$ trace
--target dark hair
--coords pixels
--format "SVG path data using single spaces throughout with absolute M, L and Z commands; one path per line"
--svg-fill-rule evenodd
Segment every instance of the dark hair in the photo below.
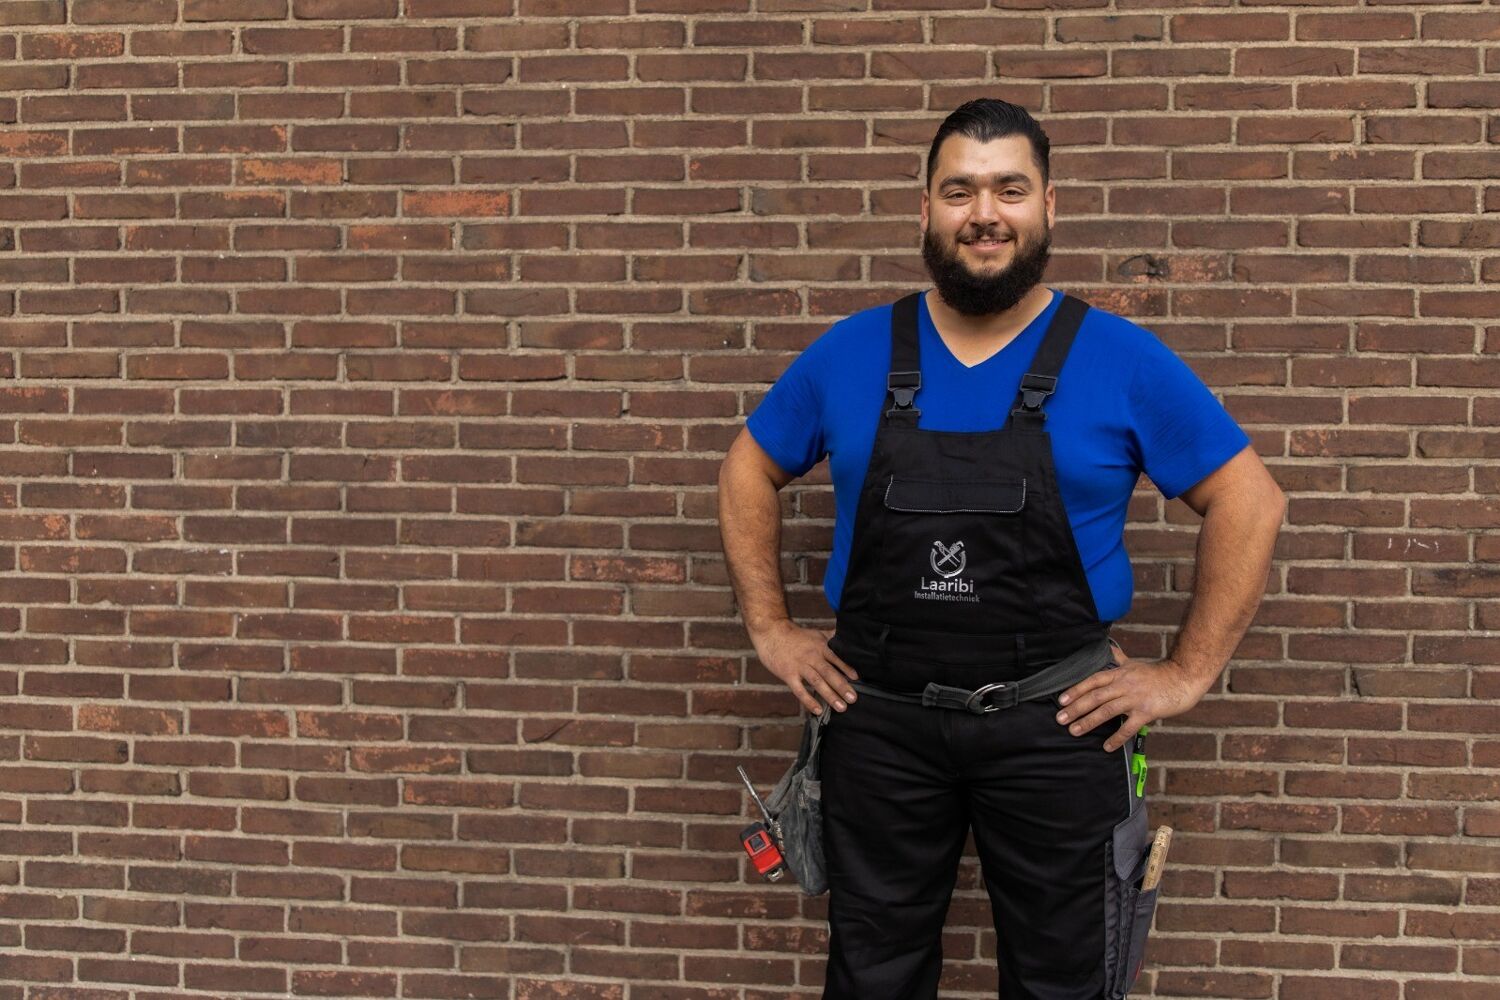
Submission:
M 1033 160 L 1040 172 L 1043 189 L 1048 184 L 1050 171 L 1050 140 L 1040 125 L 1024 107 L 1000 99 L 979 98 L 967 102 L 956 109 L 945 118 L 935 135 L 927 157 L 925 186 L 930 187 L 941 144 L 950 135 L 957 133 L 982 143 L 1017 134 L 1028 136 L 1033 152 Z

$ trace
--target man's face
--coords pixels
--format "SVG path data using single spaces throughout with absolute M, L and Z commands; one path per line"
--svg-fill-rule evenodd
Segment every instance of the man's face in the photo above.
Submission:
M 996 314 L 1013 307 L 1042 280 L 1049 259 L 1055 192 L 1050 182 L 1043 191 L 1028 138 L 1017 134 L 983 144 L 957 133 L 943 140 L 929 187 L 922 195 L 923 260 L 944 303 L 961 314 L 977 317 Z

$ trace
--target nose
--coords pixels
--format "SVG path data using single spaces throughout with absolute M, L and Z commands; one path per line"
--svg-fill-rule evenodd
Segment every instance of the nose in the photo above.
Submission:
M 999 218 L 999 214 L 996 203 L 987 192 L 980 191 L 972 201 L 969 221 L 978 232 L 982 233 L 991 228 Z

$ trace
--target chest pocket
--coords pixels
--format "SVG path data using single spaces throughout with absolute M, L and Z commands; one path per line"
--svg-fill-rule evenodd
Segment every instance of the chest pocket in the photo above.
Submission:
M 990 480 L 947 480 L 901 479 L 893 475 L 889 479 L 884 497 L 884 505 L 888 510 L 911 513 L 929 513 L 1016 514 L 1023 509 L 1026 497 L 1026 480 L 1012 481 Z
M 1028 485 L 1024 476 L 1011 479 L 930 479 L 890 475 L 884 490 L 879 531 L 882 573 L 882 618 L 893 624 L 922 629 L 968 633 L 1005 630 L 983 623 L 997 614 L 1031 613 L 1033 597 L 1028 593 L 1025 545 Z

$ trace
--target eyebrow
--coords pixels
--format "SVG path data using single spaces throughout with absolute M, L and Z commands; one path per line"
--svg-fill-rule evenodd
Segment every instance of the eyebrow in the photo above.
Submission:
M 997 186 L 1018 183 L 1029 186 L 1030 178 L 1025 174 L 1020 172 L 994 173 L 990 178 Z M 972 187 L 976 185 L 974 176 L 967 174 L 954 174 L 946 177 L 938 185 L 940 189 L 953 184 L 959 184 Z

